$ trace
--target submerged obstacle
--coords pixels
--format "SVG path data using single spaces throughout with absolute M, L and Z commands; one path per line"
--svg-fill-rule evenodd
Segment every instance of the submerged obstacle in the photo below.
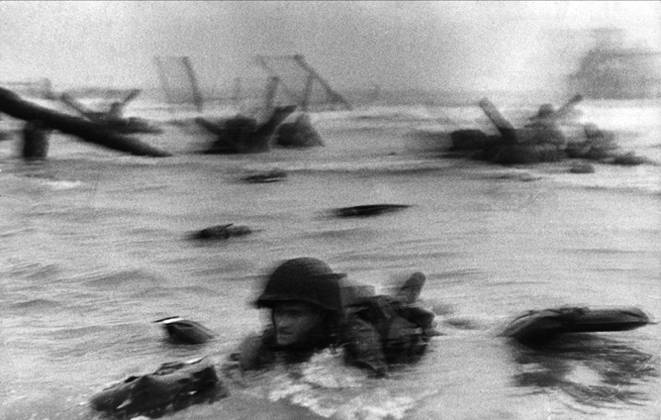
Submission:
M 125 136 L 102 125 L 77 117 L 52 110 L 24 100 L 10 90 L 0 88 L 0 111 L 18 119 L 33 123 L 29 125 L 24 135 L 28 140 L 37 138 L 37 144 L 36 149 L 43 148 L 43 142 L 48 140 L 38 137 L 47 135 L 45 133 L 35 134 L 35 130 L 47 130 L 54 129 L 79 138 L 80 140 L 110 149 L 119 151 L 134 155 L 153 157 L 167 157 L 171 154 L 142 142 L 134 138 Z M 34 122 L 38 122 L 38 128 L 36 126 Z M 39 154 L 36 150 L 33 154 Z
M 269 119 L 265 122 L 261 124 L 257 123 L 256 119 L 240 115 L 217 123 L 200 117 L 195 119 L 196 123 L 211 133 L 216 135 L 216 139 L 211 146 L 204 153 L 211 154 L 259 153 L 269 151 L 271 147 L 271 139 L 277 127 L 296 109 L 295 105 L 275 107 Z
M 323 142 L 317 130 L 312 125 L 308 113 L 301 113 L 294 121 L 281 123 L 275 133 L 275 144 L 282 147 L 297 148 L 303 148 L 319 146 L 324 146 Z

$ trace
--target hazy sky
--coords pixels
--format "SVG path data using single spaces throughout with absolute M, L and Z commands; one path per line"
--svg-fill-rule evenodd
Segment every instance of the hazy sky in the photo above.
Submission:
M 386 88 L 471 88 L 480 89 L 527 88 L 550 82 L 550 77 L 571 67 L 576 50 L 588 39 L 585 30 L 607 25 L 625 28 L 630 41 L 661 50 L 661 2 L 358 2 L 317 1 L 267 2 L 146 2 L 116 2 L 0 1 L 0 81 L 48 77 L 57 86 L 104 84 L 112 86 L 139 87 L 159 86 L 153 59 L 156 55 L 189 55 L 204 85 L 227 85 L 237 76 L 262 75 L 252 60 L 256 54 L 301 54 L 338 88 L 369 86 L 374 82 Z

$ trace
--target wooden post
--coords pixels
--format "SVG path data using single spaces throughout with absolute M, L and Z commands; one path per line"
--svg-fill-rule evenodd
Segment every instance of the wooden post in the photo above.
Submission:
M 22 149 L 22 158 L 26 160 L 30 160 L 45 159 L 47 156 L 49 141 L 48 136 L 50 132 L 40 121 L 35 120 L 26 121 L 22 131 L 22 138 L 23 142 Z

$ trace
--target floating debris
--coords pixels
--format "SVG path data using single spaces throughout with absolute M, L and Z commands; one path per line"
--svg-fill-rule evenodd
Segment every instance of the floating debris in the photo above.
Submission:
M 192 361 L 163 363 L 154 373 L 137 376 L 131 376 L 124 380 L 105 389 L 93 396 L 90 402 L 93 409 L 121 418 L 132 418 L 138 415 L 146 415 L 152 418 L 159 417 L 167 413 L 181 410 L 193 404 L 216 401 L 229 395 L 228 391 L 217 375 L 213 365 L 208 359 L 197 359 Z
M 284 180 L 287 176 L 287 173 L 283 170 L 275 169 L 270 171 L 251 175 L 241 178 L 245 181 L 251 183 L 264 183 L 279 182 Z
M 222 239 L 227 239 L 231 237 L 244 236 L 253 232 L 248 226 L 240 225 L 235 225 L 231 223 L 230 224 L 220 225 L 209 227 L 193 233 L 190 237 L 193 239 L 203 240 Z
M 593 165 L 589 163 L 585 162 L 579 162 L 581 163 L 577 163 L 573 164 L 569 170 L 570 173 L 579 174 L 583 174 L 594 173 L 595 169 Z
M 214 337 L 214 333 L 210 330 L 200 324 L 193 321 L 186 320 L 177 316 L 173 316 L 153 321 L 162 325 L 167 334 L 170 341 L 179 344 L 201 344 L 206 342 Z
M 332 214 L 337 217 L 347 218 L 348 217 L 366 217 L 379 215 L 399 211 L 411 207 L 410 205 L 392 204 L 374 204 L 370 205 L 363 205 L 339 208 L 332 210 Z
M 529 311 L 513 320 L 506 328 L 501 335 L 515 339 L 525 344 L 536 345 L 543 344 L 562 334 L 632 330 L 650 324 L 650 318 L 641 310 L 635 307 L 602 309 L 596 310 L 583 307 L 561 307 L 550 309 Z

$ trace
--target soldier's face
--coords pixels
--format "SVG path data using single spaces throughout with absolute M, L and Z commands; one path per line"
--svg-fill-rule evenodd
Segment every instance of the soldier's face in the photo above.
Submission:
M 306 342 L 310 333 L 322 323 L 322 314 L 320 310 L 313 306 L 305 303 L 296 303 L 282 302 L 273 307 L 273 321 L 277 344 L 281 346 L 289 346 Z

